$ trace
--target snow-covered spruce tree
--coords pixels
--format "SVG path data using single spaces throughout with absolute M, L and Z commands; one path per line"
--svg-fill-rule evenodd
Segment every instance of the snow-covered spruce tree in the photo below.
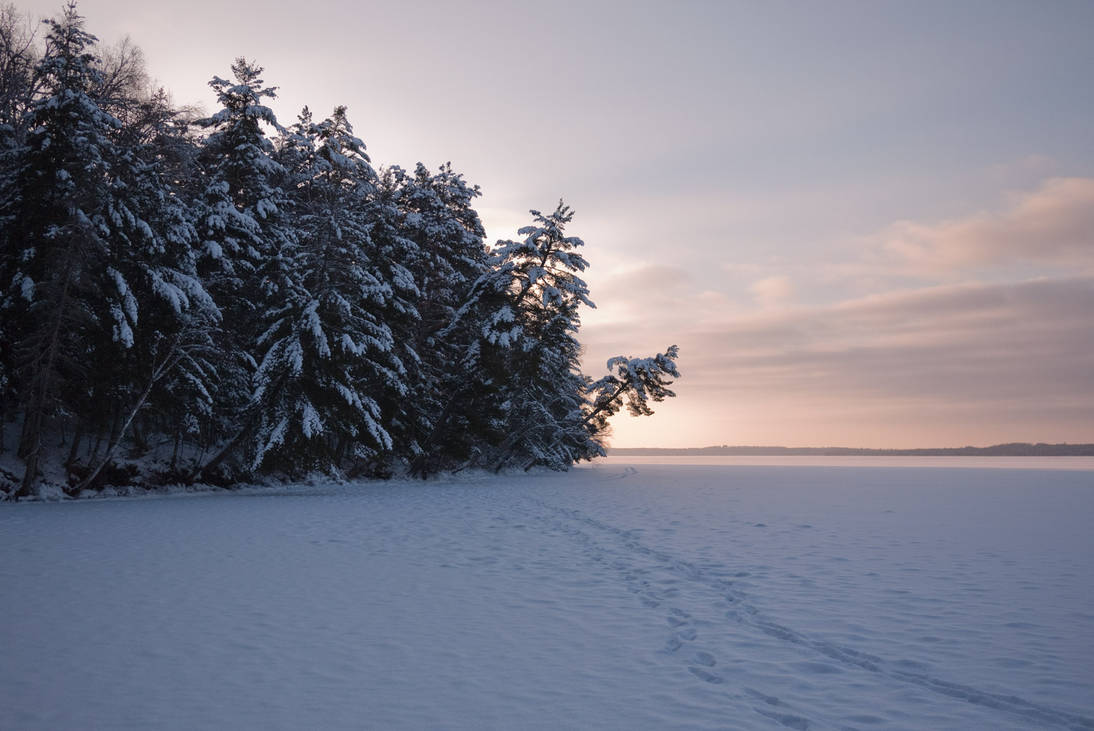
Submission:
M 224 325 L 214 336 L 220 355 L 215 365 L 217 381 L 212 392 L 216 421 L 210 433 L 218 448 L 203 468 L 203 479 L 234 479 L 233 468 L 246 470 L 253 461 L 254 448 L 270 440 L 254 397 L 256 393 L 255 372 L 270 346 L 268 340 L 260 342 L 261 337 L 278 318 L 287 300 L 302 296 L 299 272 L 294 269 L 295 246 L 285 214 L 286 198 L 280 184 L 287 173 L 276 159 L 274 147 L 262 125 L 281 130 L 273 112 L 262 101 L 276 96 L 276 89 L 262 85 L 261 68 L 239 57 L 232 66 L 234 82 L 215 76 L 209 83 L 216 93 L 221 110 L 195 124 L 210 131 L 203 143 L 200 159 L 206 180 L 197 204 L 197 232 L 201 242 L 201 270 L 207 285 L 223 314 Z
M 83 20 L 71 3 L 60 20 L 50 20 L 45 53 L 38 68 L 45 92 L 32 106 L 25 152 L 16 182 L 17 200 L 9 234 L 18 247 L 17 264 L 5 285 L 14 345 L 17 388 L 24 419 L 20 449 L 26 468 L 20 494 L 32 492 L 53 418 L 77 433 L 106 432 L 106 451 L 99 464 L 110 458 L 156 383 L 175 368 L 181 356 L 180 332 L 193 307 L 211 304 L 193 273 L 187 242 L 166 240 L 151 224 L 166 206 L 154 161 L 143 159 L 133 145 L 125 145 L 122 123 L 102 109 L 94 92 L 102 81 L 91 51 L 95 38 L 83 30 Z M 76 437 L 69 452 L 76 454 Z
M 384 423 L 380 405 L 386 393 L 406 394 L 401 380 L 402 366 L 394 351 L 394 338 L 384 316 L 394 291 L 372 259 L 370 198 L 375 192 L 376 177 L 360 139 L 354 136 L 344 107 L 337 107 L 331 117 L 316 124 L 306 108 L 297 123 L 283 135 L 279 157 L 289 172 L 289 208 L 295 231 L 292 265 L 301 275 L 300 285 L 287 293 L 282 306 L 258 342 L 266 349 L 256 375 L 255 405 L 259 413 L 259 441 L 252 456 L 253 463 L 294 473 L 314 469 L 330 471 L 360 460 L 372 461 L 392 449 L 392 441 Z
M 477 376 L 472 369 L 465 368 L 464 350 L 474 339 L 468 321 L 449 329 L 457 310 L 466 302 L 473 286 L 488 270 L 485 231 L 472 203 L 481 194 L 477 186 L 470 185 L 446 163 L 434 174 L 419 162 L 412 174 L 394 166 L 384 177 L 385 184 L 395 189 L 405 235 L 417 244 L 416 258 L 408 263 L 419 289 L 417 308 L 420 316 L 406 336 L 419 356 L 407 373 L 410 377 L 407 430 L 399 434 L 404 457 L 410 460 L 412 471 L 421 475 L 467 461 L 480 413 L 466 408 L 466 392 Z

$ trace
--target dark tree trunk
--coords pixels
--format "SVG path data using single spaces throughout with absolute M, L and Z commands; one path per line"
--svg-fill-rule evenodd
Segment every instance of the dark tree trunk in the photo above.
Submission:
M 31 496 L 38 477 L 39 462 L 42 445 L 42 428 L 51 388 L 51 377 L 58 355 L 61 333 L 72 277 L 72 244 L 70 240 L 61 294 L 44 358 L 37 369 L 38 381 L 34 388 L 23 431 L 24 443 L 20 445 L 20 452 L 24 455 L 25 469 L 23 481 L 15 497 Z

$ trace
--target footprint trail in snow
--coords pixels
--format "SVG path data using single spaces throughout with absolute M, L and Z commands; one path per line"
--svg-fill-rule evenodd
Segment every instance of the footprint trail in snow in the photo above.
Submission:
M 553 527 L 581 543 L 587 556 L 595 562 L 610 567 L 647 609 L 664 612 L 668 633 L 662 653 L 678 658 L 695 678 L 715 687 L 726 683 L 713 642 L 703 645 L 706 637 L 759 633 L 818 661 L 802 660 L 795 667 L 815 676 L 853 672 L 872 674 L 884 680 L 1007 714 L 1019 723 L 1048 728 L 1094 729 L 1094 719 L 1006 693 L 979 688 L 923 672 L 906 669 L 882 657 L 796 630 L 771 618 L 761 611 L 737 580 L 750 575 L 730 565 L 701 566 L 643 540 L 641 530 L 628 529 L 594 518 L 579 510 L 532 498 L 547 514 L 555 516 Z M 807 709 L 802 714 L 789 712 L 782 700 L 751 688 L 728 688 L 724 691 L 737 699 L 760 701 L 752 710 L 788 728 L 815 728 L 818 723 L 810 720 Z M 638 474 L 632 467 L 614 479 Z M 865 723 L 872 717 L 860 716 Z

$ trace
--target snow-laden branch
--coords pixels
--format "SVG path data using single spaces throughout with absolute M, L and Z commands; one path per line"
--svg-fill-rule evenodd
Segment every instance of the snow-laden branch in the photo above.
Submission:
M 628 410 L 633 416 L 651 415 L 653 411 L 649 405 L 649 401 L 660 402 L 666 398 L 675 396 L 674 392 L 668 388 L 680 374 L 676 366 L 679 350 L 677 345 L 670 345 L 666 352 L 645 358 L 613 357 L 607 361 L 607 369 L 616 371 L 590 384 L 588 388 L 590 408 L 584 419 L 585 424 L 603 426 L 608 418 L 617 413 L 625 402 Z

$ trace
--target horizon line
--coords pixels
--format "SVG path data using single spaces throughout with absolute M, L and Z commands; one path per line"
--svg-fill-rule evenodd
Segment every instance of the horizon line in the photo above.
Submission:
M 708 452 L 730 451 L 739 453 L 748 450 L 757 451 L 762 450 L 784 452 L 824 452 L 911 453 L 934 452 L 1030 450 L 1080 451 L 1094 455 L 1094 443 L 1084 442 L 1005 442 L 982 446 L 965 445 L 954 447 L 868 447 L 822 446 L 792 447 L 777 445 L 711 445 L 700 447 L 606 447 L 607 453 L 618 452 Z

